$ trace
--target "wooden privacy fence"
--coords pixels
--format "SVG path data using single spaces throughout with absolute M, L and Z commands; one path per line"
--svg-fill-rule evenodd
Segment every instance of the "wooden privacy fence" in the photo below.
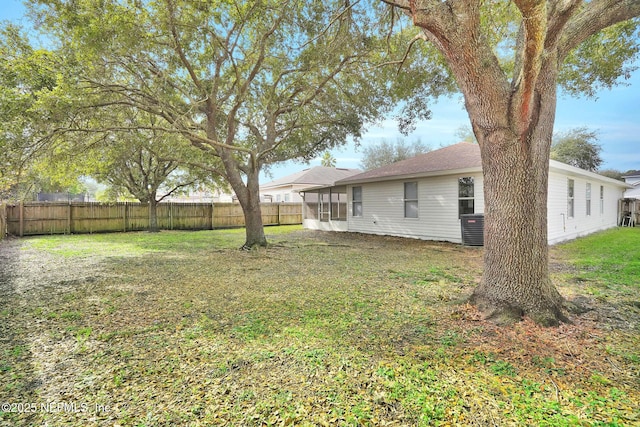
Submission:
M 15 205 L 0 206 L 0 226 L 5 223 L 8 234 L 18 236 L 56 234 L 142 231 L 149 229 L 149 208 L 147 204 L 135 203 L 115 203 L 109 204 L 86 202 L 59 203 L 37 202 L 22 202 Z M 205 203 L 159 203 L 157 207 L 158 228 L 169 230 L 194 230 L 239 227 L 244 227 L 244 217 L 241 205 L 234 203 L 209 204 Z M 302 205 L 298 203 L 285 203 L 281 204 L 261 204 L 263 225 L 285 225 L 302 223 Z

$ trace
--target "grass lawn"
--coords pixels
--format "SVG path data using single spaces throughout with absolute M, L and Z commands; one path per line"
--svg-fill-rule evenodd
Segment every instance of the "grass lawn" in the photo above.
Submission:
M 244 230 L 50 236 L 0 242 L 0 425 L 96 426 L 321 425 L 475 425 L 621 426 L 640 425 L 640 229 L 619 228 L 551 248 L 552 278 L 562 293 L 585 310 L 572 316 L 573 324 L 543 329 L 526 320 L 511 327 L 497 328 L 465 302 L 482 274 L 482 249 L 449 244 L 353 234 L 313 232 L 292 226 L 265 228 L 271 247 L 250 252 L 236 250 L 244 242 Z

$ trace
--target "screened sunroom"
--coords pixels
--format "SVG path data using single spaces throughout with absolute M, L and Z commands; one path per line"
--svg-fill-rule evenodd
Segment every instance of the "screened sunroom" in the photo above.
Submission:
M 301 194 L 303 197 L 303 223 L 304 227 L 310 229 L 340 231 L 347 231 L 347 211 L 348 207 L 346 186 L 340 186 L 338 187 L 326 187 L 304 190 Z

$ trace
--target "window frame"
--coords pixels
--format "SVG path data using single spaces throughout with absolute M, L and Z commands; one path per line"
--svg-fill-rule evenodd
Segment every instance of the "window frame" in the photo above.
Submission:
M 475 214 L 475 178 L 472 176 L 467 176 L 463 177 L 458 177 L 458 219 L 460 219 L 463 214 Z
M 575 180 L 568 177 L 567 182 L 567 218 L 575 218 Z
M 321 222 L 329 222 L 331 219 L 331 195 L 330 191 L 327 192 L 323 191 L 319 191 L 318 208 L 318 217 Z
M 600 215 L 604 215 L 604 185 L 600 185 Z
M 587 182 L 585 188 L 585 202 L 586 200 L 585 207 L 585 212 L 587 217 L 591 216 L 591 190 L 592 190 L 590 182 Z
M 352 204 L 352 211 L 351 213 L 352 217 L 363 217 L 363 204 L 362 200 L 363 192 L 362 186 L 354 186 L 351 188 Z M 358 195 L 356 198 L 356 193 Z
M 418 181 L 409 181 L 404 183 L 404 195 L 403 199 L 404 213 L 404 218 L 411 219 L 415 219 L 419 218 L 419 206 L 418 185 Z M 414 194 L 408 194 L 410 190 Z

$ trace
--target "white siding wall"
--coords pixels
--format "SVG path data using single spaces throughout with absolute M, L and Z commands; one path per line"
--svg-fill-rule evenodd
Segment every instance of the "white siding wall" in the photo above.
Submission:
M 345 232 L 349 231 L 347 227 L 348 226 L 347 221 L 322 221 L 314 219 L 310 219 L 304 218 L 302 224 L 305 229 L 326 231 L 330 231 Z
M 295 203 L 302 202 L 303 200 L 299 193 L 304 186 L 297 186 L 289 184 L 281 187 L 276 187 L 268 189 L 260 189 L 260 197 L 263 203 L 266 195 L 271 196 L 270 202 L 275 203 L 287 202 L 288 203 Z
M 460 221 L 458 217 L 458 178 L 465 176 L 474 176 L 475 213 L 484 213 L 483 183 L 482 174 L 452 175 L 418 179 L 419 211 L 419 218 L 404 218 L 404 182 L 417 180 L 401 180 L 354 185 L 362 187 L 362 217 L 352 217 L 352 186 L 348 187 L 348 208 L 349 212 L 347 226 L 349 231 L 375 234 L 401 236 L 429 240 L 440 240 L 461 243 Z M 551 171 L 549 177 L 548 208 L 548 243 L 553 244 L 616 226 L 618 219 L 618 201 L 623 195 L 623 188 L 609 182 L 579 175 L 569 176 L 565 173 Z M 569 219 L 567 209 L 568 179 L 574 179 L 574 217 Z M 591 215 L 586 214 L 586 183 L 591 183 Z M 602 213 L 600 207 L 600 185 L 604 186 L 604 209 Z
M 551 171 L 549 176 L 548 209 L 548 243 L 553 244 L 616 226 L 618 219 L 618 202 L 623 193 L 623 188 L 605 181 L 601 181 L 595 178 L 580 176 L 573 176 Z M 574 218 L 568 217 L 568 179 L 574 179 Z M 587 215 L 586 189 L 587 183 L 591 183 L 591 215 Z M 600 185 L 604 186 L 604 209 L 602 213 L 600 207 Z
M 372 183 L 356 185 L 362 187 L 362 217 L 352 217 L 352 185 L 348 189 L 349 204 L 348 227 L 349 231 L 375 234 L 400 236 L 431 240 L 440 240 L 461 243 L 460 221 L 458 217 L 458 178 L 465 176 L 473 176 L 475 180 L 474 185 L 475 213 L 484 213 L 483 191 L 481 174 L 465 174 L 433 177 Z M 418 196 L 419 218 L 404 218 L 404 182 L 418 181 Z

